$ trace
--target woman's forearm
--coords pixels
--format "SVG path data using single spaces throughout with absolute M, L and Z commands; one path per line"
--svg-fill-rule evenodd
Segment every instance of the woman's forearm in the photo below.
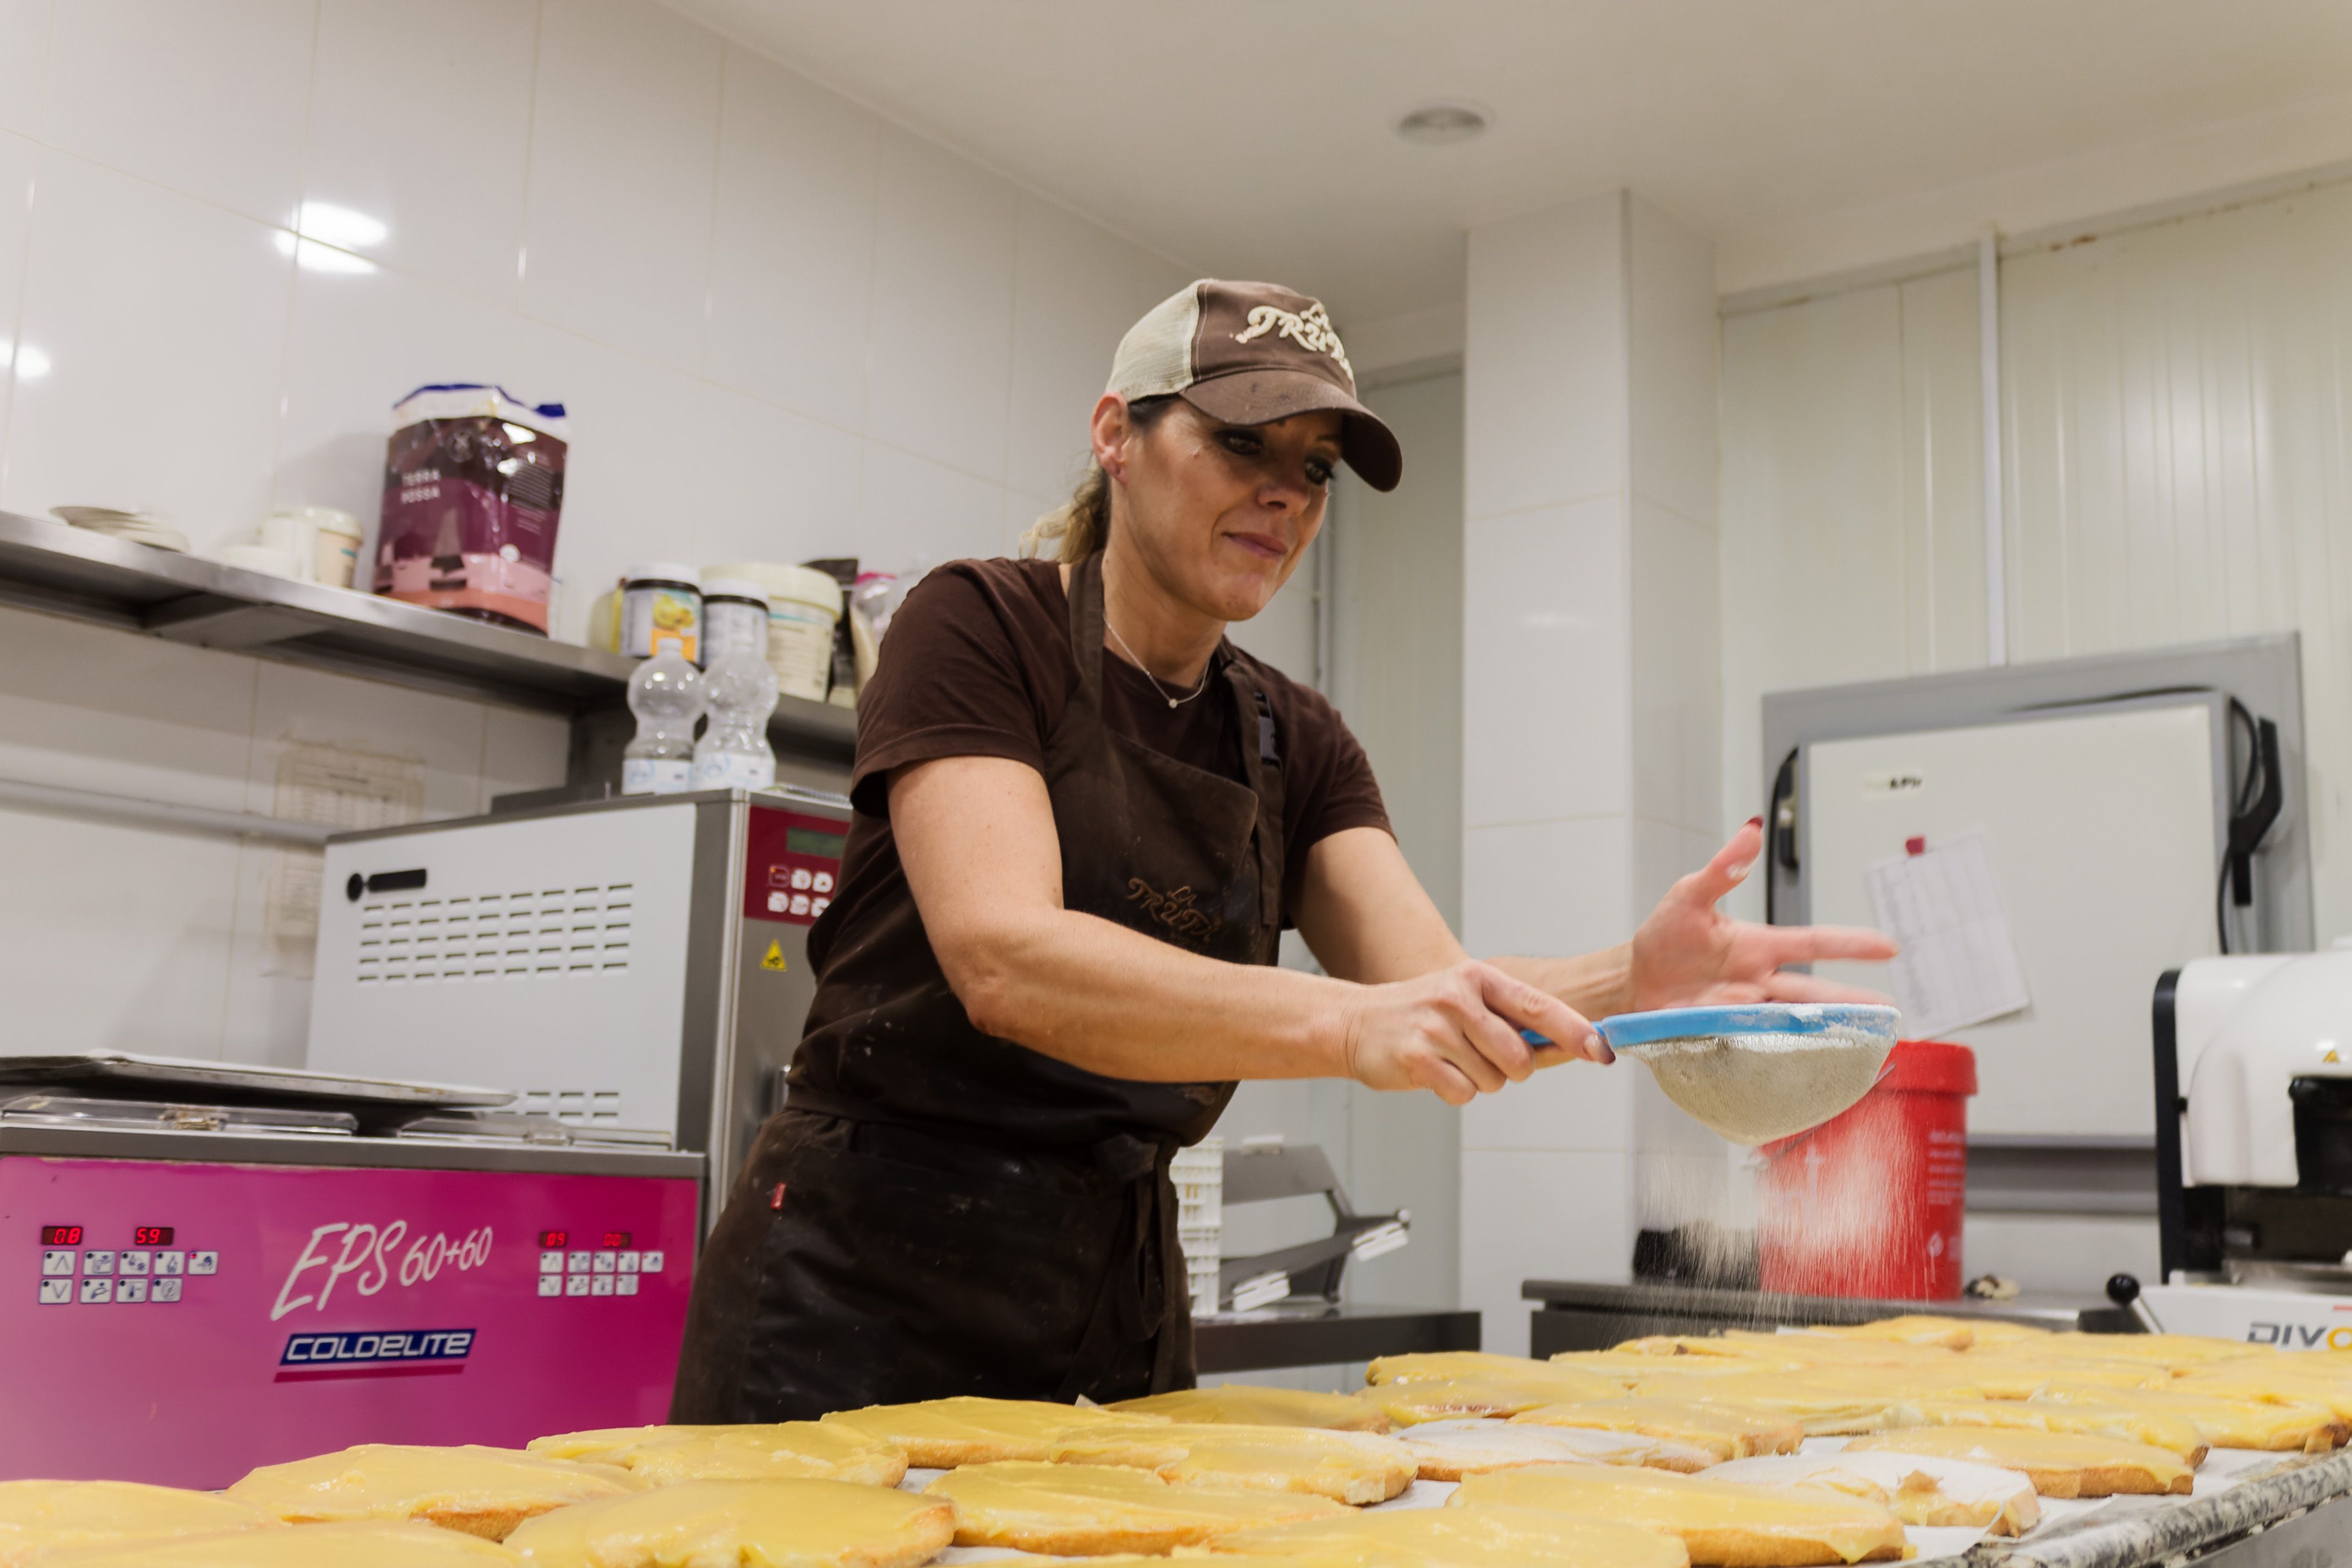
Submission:
M 1349 983 L 1280 968 L 1225 963 L 1190 952 L 1090 915 L 1055 909 L 1000 924 L 981 940 L 960 944 L 948 977 L 977 1028 L 1065 1061 L 1108 1076 L 1150 1082 L 1346 1076 L 1345 1005 Z
M 1562 958 L 1500 957 L 1488 960 L 1497 968 L 1555 996 L 1589 1019 L 1598 1020 L 1633 1008 L 1632 944 L 1626 943 L 1595 952 Z

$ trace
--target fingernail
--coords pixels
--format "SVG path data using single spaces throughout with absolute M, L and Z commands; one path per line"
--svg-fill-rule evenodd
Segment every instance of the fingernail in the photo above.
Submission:
M 1614 1054 L 1606 1042 L 1597 1032 L 1587 1034 L 1581 1047 L 1588 1058 L 1603 1064 L 1614 1061 Z
M 1760 816 L 1750 816 L 1746 825 L 1747 826 L 1761 828 L 1765 819 Z

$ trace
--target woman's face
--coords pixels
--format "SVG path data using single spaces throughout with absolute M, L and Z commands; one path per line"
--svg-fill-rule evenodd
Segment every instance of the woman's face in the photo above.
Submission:
M 1247 620 L 1261 611 L 1291 574 L 1323 522 L 1330 477 L 1340 460 L 1341 415 L 1319 410 L 1260 426 L 1225 426 L 1179 398 L 1150 430 L 1137 430 L 1118 398 L 1107 395 L 1095 412 L 1096 449 L 1123 504 L 1114 514 L 1114 538 L 1122 527 L 1151 577 L 1167 592 L 1202 615 L 1225 623 Z

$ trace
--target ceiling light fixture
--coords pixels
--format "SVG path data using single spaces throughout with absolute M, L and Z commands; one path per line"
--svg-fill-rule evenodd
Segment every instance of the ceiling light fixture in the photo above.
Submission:
M 1426 105 L 1405 114 L 1396 122 L 1395 131 L 1402 138 L 1419 144 L 1436 145 L 1467 142 L 1486 132 L 1494 118 L 1487 110 L 1467 103 L 1450 101 Z

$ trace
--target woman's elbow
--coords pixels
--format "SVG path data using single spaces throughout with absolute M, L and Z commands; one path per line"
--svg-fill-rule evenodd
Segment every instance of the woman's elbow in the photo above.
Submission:
M 934 944 L 945 977 L 974 1028 L 992 1037 L 1019 1039 L 1020 1019 L 1029 1011 L 1025 1000 L 1028 989 L 1015 943 L 1000 932 L 967 932 Z

